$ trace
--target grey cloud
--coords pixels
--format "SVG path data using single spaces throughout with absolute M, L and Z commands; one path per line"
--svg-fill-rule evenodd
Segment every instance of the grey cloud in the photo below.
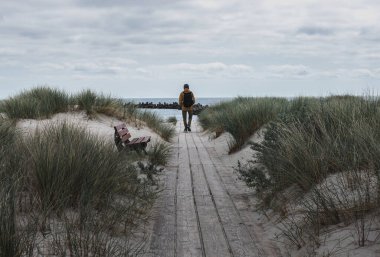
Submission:
M 307 26 L 306 27 L 302 27 L 297 30 L 297 33 L 300 34 L 304 34 L 313 36 L 314 35 L 320 35 L 325 36 L 333 34 L 333 30 L 328 28 L 321 27 L 317 27 Z
M 376 42 L 380 42 L 380 28 L 366 27 L 365 27 L 361 29 L 359 33 L 359 37 L 363 38 L 364 39 Z
M 285 78 L 305 78 L 309 76 L 311 76 L 312 72 L 310 68 L 306 66 L 302 65 L 291 65 L 288 64 L 284 65 L 276 65 L 267 67 L 266 69 L 268 73 L 268 76 L 278 77 Z
M 144 6 L 148 8 L 151 6 L 160 6 L 163 4 L 169 4 L 174 2 L 171 0 L 141 0 L 137 1 L 133 0 L 106 0 L 108 1 L 100 0 L 80 0 L 78 1 L 77 1 L 80 5 L 89 6 L 107 7 L 112 6 Z
M 144 68 L 139 68 L 139 70 L 144 71 L 147 75 L 148 73 L 152 76 L 156 75 L 158 77 L 167 76 L 175 78 L 185 77 L 208 78 L 251 78 L 255 76 L 254 69 L 250 66 L 242 64 L 227 64 L 219 62 L 214 62 L 210 63 L 179 63 L 167 65 L 152 66 Z
M 72 83 L 68 78 L 81 78 L 80 82 L 90 81 L 100 87 L 100 83 L 94 77 L 111 80 L 120 85 L 144 83 L 138 79 L 159 79 L 162 84 L 181 79 L 201 78 L 210 83 L 218 79 L 230 78 L 244 80 L 244 85 L 253 77 L 268 81 L 284 78 L 294 78 L 311 81 L 319 78 L 336 79 L 351 78 L 362 79 L 379 77 L 377 69 L 380 65 L 379 53 L 380 5 L 374 1 L 351 0 L 343 5 L 337 1 L 329 1 L 231 0 L 208 1 L 202 0 L 109 0 L 72 0 L 62 1 L 40 0 L 10 1 L 0 1 L 0 54 L 1 66 L 9 68 L 1 75 L 11 84 L 24 78 L 24 84 L 32 85 L 47 77 L 57 83 Z M 135 60 L 131 63 L 124 63 L 119 60 Z M 81 85 L 75 80 L 71 86 Z
M 63 70 L 69 71 L 82 72 L 90 74 L 121 74 L 127 70 L 131 69 L 138 64 L 135 60 L 130 59 L 116 58 L 104 58 L 96 59 L 89 60 L 83 60 L 73 61 L 58 63 L 53 63 L 49 62 L 36 65 L 31 67 L 40 70 L 48 70 L 65 71 Z

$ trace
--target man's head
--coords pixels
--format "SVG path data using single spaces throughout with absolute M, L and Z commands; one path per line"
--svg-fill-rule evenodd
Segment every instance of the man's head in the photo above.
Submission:
M 184 84 L 184 89 L 187 89 L 185 88 L 189 89 L 189 85 L 188 84 Z

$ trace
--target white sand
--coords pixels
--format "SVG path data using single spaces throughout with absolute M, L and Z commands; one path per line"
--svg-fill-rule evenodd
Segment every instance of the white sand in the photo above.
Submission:
M 229 143 L 232 136 L 228 133 L 224 133 L 214 140 L 210 135 L 210 144 L 214 147 L 216 151 L 223 161 L 226 166 L 230 166 L 236 167 L 239 160 L 243 164 L 247 163 L 248 161 L 253 159 L 254 152 L 251 148 L 249 143 L 243 146 L 243 147 L 240 151 L 230 154 L 229 153 Z M 262 133 L 263 132 L 259 131 L 250 138 L 248 142 L 262 142 Z
M 54 124 L 57 124 L 61 122 L 66 122 L 70 124 L 74 124 L 86 128 L 90 132 L 106 140 L 113 142 L 114 138 L 114 126 L 124 122 L 115 118 L 104 115 L 101 114 L 92 119 L 89 119 L 85 112 L 70 112 L 68 113 L 60 113 L 55 115 L 49 119 L 38 120 L 30 119 L 23 119 L 17 122 L 17 127 L 22 133 L 26 135 L 34 133 L 37 128 L 42 129 L 47 126 Z M 151 141 L 161 140 L 157 134 L 147 127 L 139 128 L 134 127 L 132 124 L 126 124 L 133 138 L 143 136 L 151 136 Z

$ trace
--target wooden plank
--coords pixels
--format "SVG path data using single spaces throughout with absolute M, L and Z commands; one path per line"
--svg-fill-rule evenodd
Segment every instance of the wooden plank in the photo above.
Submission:
M 122 137 L 127 134 L 130 134 L 128 130 L 124 129 L 125 130 L 119 130 L 118 133 L 120 137 Z
M 191 165 L 191 168 L 194 186 L 194 195 L 209 196 L 210 194 L 203 172 L 201 163 L 196 165 Z
M 178 167 L 177 188 L 177 210 L 176 208 L 177 216 L 177 256 L 189 256 L 198 257 L 203 256 L 202 251 L 202 245 L 196 210 L 195 207 L 193 194 L 191 180 L 191 174 L 189 165 L 186 141 L 184 135 L 180 133 L 178 140 L 178 146 L 181 145 L 181 147 L 177 147 L 177 157 L 182 159 L 182 161 Z
M 213 196 L 216 197 L 223 197 L 227 199 L 229 197 L 227 192 L 220 178 L 217 173 L 216 168 L 212 165 L 203 165 L 202 163 L 202 168 L 206 177 L 208 184 Z
M 178 173 L 177 186 L 177 195 L 182 196 L 192 196 L 191 173 L 190 175 L 190 172 L 189 167 L 185 167 L 181 166 L 180 165 Z
M 136 138 L 132 139 L 128 144 L 127 142 L 127 145 L 131 145 L 135 144 L 135 142 L 140 138 Z
M 232 255 L 229 250 L 228 243 L 225 238 L 223 234 L 223 230 L 219 221 L 211 196 L 203 195 L 195 195 L 195 199 L 196 205 L 199 215 L 199 220 L 202 233 L 204 248 L 206 256 L 231 257 Z
M 178 148 L 178 157 L 183 158 L 185 161 L 180 164 L 178 169 L 177 190 L 177 256 L 193 256 L 195 257 L 202 256 L 202 248 L 198 225 L 197 216 L 195 208 L 191 182 L 191 175 L 187 156 L 186 143 L 183 139 L 183 134 L 180 138 L 182 137 L 181 142 L 183 144 L 181 148 Z
M 145 136 L 143 140 L 142 139 L 142 143 L 146 143 L 150 142 L 151 136 Z
M 126 127 L 126 125 L 127 124 L 124 123 L 114 126 L 115 130 L 117 131 L 122 129 Z
M 176 176 L 176 167 L 172 167 L 167 169 L 163 175 L 165 183 L 165 188 L 160 194 L 158 199 L 157 199 L 153 208 L 153 217 L 154 221 L 153 232 L 150 239 L 149 249 L 147 250 L 147 254 L 144 256 L 149 256 L 176 257 L 176 199 L 175 190 Z
M 232 251 L 236 257 L 242 257 L 265 256 L 262 251 L 256 244 L 254 240 L 252 240 L 251 236 L 244 222 L 240 216 L 240 214 L 235 208 L 234 204 L 230 199 L 223 197 L 214 197 L 214 200 L 227 237 L 230 243 Z
M 135 144 L 140 144 L 144 139 L 144 137 L 139 137 L 137 141 L 136 140 Z
M 155 221 L 153 234 L 151 238 L 150 248 L 149 252 L 154 256 L 171 257 L 177 256 L 175 254 L 175 226 L 174 224 L 175 220 L 174 213 L 174 205 L 168 205 L 166 200 L 158 202 L 164 205 L 155 209 L 158 214 L 154 219 Z
M 222 223 L 225 235 L 230 245 L 230 248 L 234 256 L 239 256 L 243 257 L 250 256 L 262 256 L 263 252 L 257 247 L 241 217 L 226 189 L 222 180 L 219 174 L 202 142 L 200 141 L 199 134 L 193 135 L 192 136 L 194 144 L 197 145 L 198 155 L 201 160 L 204 173 L 210 190 L 212 194 L 215 206 L 221 223 Z
M 271 239 L 263 237 L 263 231 L 259 221 L 263 218 L 255 207 L 257 202 L 253 202 L 252 197 L 254 193 L 243 181 L 239 180 L 231 167 L 224 164 L 213 147 L 204 147 L 206 150 L 210 159 L 214 164 L 214 168 L 220 176 L 221 182 L 225 186 L 226 190 L 230 196 L 231 202 L 225 201 L 225 197 L 219 198 L 215 197 L 215 202 L 217 206 L 228 237 L 235 256 L 281 256 L 280 252 L 274 245 Z M 208 140 L 203 137 L 199 137 L 200 141 L 194 140 L 205 146 L 209 145 Z M 249 235 L 239 229 L 236 225 L 238 223 L 244 224 L 244 227 L 249 234 Z M 254 248 L 252 248 L 252 244 L 246 243 L 245 240 L 241 240 L 240 238 L 249 238 L 249 236 L 254 244 Z M 243 245 L 236 243 L 240 241 Z M 249 255 L 252 250 L 253 254 Z M 209 169 L 213 169 L 211 165 Z M 233 206 L 229 205 L 233 202 Z M 237 221 L 236 217 L 240 217 Z M 202 154 L 207 154 L 203 152 Z
M 187 145 L 188 145 L 189 157 L 190 163 L 193 165 L 201 164 L 201 161 L 198 154 L 197 147 L 194 143 L 192 139 L 192 134 L 194 133 L 187 133 L 185 134 Z
M 200 228 L 202 235 L 204 250 L 206 256 L 211 256 L 230 257 L 232 255 L 229 249 L 229 244 L 224 235 L 223 228 L 219 220 L 217 211 L 213 202 L 202 167 L 199 160 L 198 151 L 192 140 L 190 135 L 187 135 L 186 138 L 191 164 L 190 166 L 192 175 L 196 208 L 198 213 Z
M 187 168 L 188 170 L 190 161 L 188 156 L 187 145 L 185 135 L 184 133 L 180 132 L 180 135 L 178 141 L 178 163 L 179 167 L 184 169 Z M 188 182 L 190 183 L 190 179 Z
M 130 137 L 131 139 L 131 135 L 130 134 L 126 134 L 122 137 L 121 138 L 122 142 L 126 142 Z
M 199 232 L 197 217 L 195 210 L 194 201 L 192 194 L 188 196 L 178 195 L 177 198 L 177 256 L 187 256 L 198 257 L 202 256 L 202 247 Z

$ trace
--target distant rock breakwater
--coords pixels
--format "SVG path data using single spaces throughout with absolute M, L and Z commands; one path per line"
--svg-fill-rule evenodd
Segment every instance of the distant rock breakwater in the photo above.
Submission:
M 158 102 L 160 103 L 146 102 L 141 102 L 136 105 L 137 108 L 160 109 L 175 109 L 180 110 L 181 108 L 179 104 L 177 102 L 169 103 L 164 102 L 164 103 Z M 203 105 L 199 103 L 193 105 L 193 113 L 194 115 L 198 115 L 201 111 L 208 107 L 208 105 Z

